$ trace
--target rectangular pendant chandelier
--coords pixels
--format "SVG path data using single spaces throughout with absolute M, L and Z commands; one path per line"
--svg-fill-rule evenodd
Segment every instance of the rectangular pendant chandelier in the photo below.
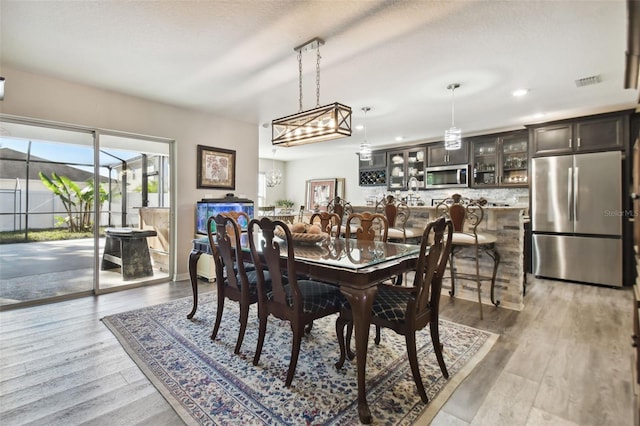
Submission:
M 272 145 L 281 145 L 287 147 L 300 145 L 324 141 L 351 136 L 351 116 L 352 112 L 350 107 L 336 102 L 331 104 L 298 113 L 281 118 L 272 120 Z

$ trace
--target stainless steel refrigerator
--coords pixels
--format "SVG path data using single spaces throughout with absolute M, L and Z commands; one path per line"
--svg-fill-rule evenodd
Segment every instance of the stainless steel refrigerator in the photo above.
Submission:
M 623 286 L 622 209 L 622 166 L 621 151 L 605 152 L 536 158 L 532 160 L 532 184 L 531 189 L 532 209 L 531 214 L 533 241 L 533 272 L 536 276 L 613 286 Z

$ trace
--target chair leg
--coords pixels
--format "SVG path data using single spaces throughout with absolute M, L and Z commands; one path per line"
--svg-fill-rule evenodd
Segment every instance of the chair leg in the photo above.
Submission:
M 490 295 L 491 297 L 491 301 L 496 307 L 499 306 L 500 302 L 495 300 L 494 289 L 495 291 L 495 281 L 496 279 L 498 266 L 500 262 L 500 255 L 498 251 L 494 248 L 487 250 L 487 254 L 493 259 L 494 265 L 491 283 L 491 291 Z M 526 284 L 526 272 L 525 274 L 525 286 Z
M 439 323 L 437 319 L 430 321 L 430 329 L 431 339 L 434 347 L 434 351 L 439 365 L 443 375 L 447 380 L 449 378 L 449 374 L 444 361 L 442 350 L 443 346 L 440 342 L 439 335 Z
M 336 335 L 338 340 L 340 351 L 340 356 L 339 360 L 335 364 L 336 369 L 341 369 L 344 363 L 346 358 L 345 339 L 344 329 L 348 321 L 346 320 L 340 315 L 337 319 L 335 324 L 336 330 Z
M 428 398 L 426 394 L 419 370 L 417 355 L 415 335 L 415 330 L 414 332 L 410 332 L 405 335 L 408 357 L 411 368 L 412 373 L 417 389 L 422 401 L 427 404 Z
M 221 322 L 224 307 L 225 299 L 224 290 L 220 291 L 219 287 L 217 294 L 218 299 L 217 302 L 217 307 L 216 318 L 213 330 L 210 337 L 212 341 L 216 338 Z
M 351 345 L 350 345 L 353 332 L 353 323 L 354 322 L 350 321 L 347 326 L 347 332 L 345 340 L 346 346 L 346 350 L 347 356 L 349 360 L 353 360 L 356 356 L 355 352 L 351 350 Z
M 313 326 L 313 321 L 312 321 L 306 326 L 305 331 L 308 335 L 312 330 Z
M 261 314 L 259 311 L 259 333 L 258 340 L 254 357 L 253 361 L 253 365 L 257 365 L 259 361 L 261 354 L 266 333 L 267 319 L 268 314 Z
M 482 321 L 483 317 L 483 313 L 481 297 L 481 283 L 479 271 L 479 249 L 477 244 L 475 247 L 475 250 L 476 280 L 477 286 L 478 300 L 479 304 L 480 314 L 480 318 Z
M 239 320 L 240 324 L 240 328 L 238 336 L 236 345 L 234 351 L 235 354 L 239 354 L 247 326 L 249 310 L 249 305 L 243 302 L 240 307 L 240 316 Z
M 452 247 L 450 254 L 450 268 L 451 284 L 451 288 L 448 294 L 452 297 L 456 296 L 455 295 L 455 276 L 454 255 L 454 248 Z
M 381 327 L 377 325 L 376 326 L 376 334 L 374 339 L 374 343 L 377 345 L 379 345 L 381 337 Z
M 292 324 L 293 337 L 291 357 L 286 380 L 285 383 L 285 387 L 290 387 L 295 373 L 301 345 L 301 341 L 304 333 L 304 325 Z

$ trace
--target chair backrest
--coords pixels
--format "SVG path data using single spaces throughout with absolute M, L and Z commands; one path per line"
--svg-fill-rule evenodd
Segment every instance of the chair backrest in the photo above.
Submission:
M 353 209 L 350 203 L 340 198 L 342 197 L 337 196 L 328 203 L 327 208 L 327 212 L 334 213 L 340 216 L 341 220 L 353 213 Z
M 345 228 L 345 237 L 348 239 L 354 237 L 359 240 L 363 240 L 372 241 L 377 240 L 387 242 L 389 225 L 386 217 L 382 214 L 379 213 L 363 212 L 361 213 L 353 213 L 348 216 Z M 354 234 L 351 231 L 352 222 L 359 225 Z
M 451 251 L 452 245 L 453 226 L 452 221 L 441 217 L 428 223 L 423 233 L 420 252 L 413 284 L 418 290 L 415 300 L 414 313 L 418 317 L 422 311 L 430 310 L 431 320 L 437 321 L 442 284 L 442 280 Z
M 243 287 L 238 281 L 238 275 L 241 281 L 246 282 L 248 281 L 241 255 L 241 245 L 240 240 L 241 230 L 240 226 L 233 217 L 226 214 L 217 214 L 219 215 L 209 217 L 207 225 L 209 243 L 212 248 L 215 266 L 216 266 L 216 279 L 221 280 L 220 282 L 224 282 L 225 276 L 229 285 L 234 287 L 239 290 Z M 214 220 L 216 225 L 215 241 L 211 229 L 211 225 Z M 234 269 L 237 269 L 237 276 Z
M 335 213 L 321 212 L 312 214 L 309 224 L 314 224 L 315 219 L 319 219 L 322 231 L 327 233 L 332 236 L 339 235 L 341 227 L 342 221 L 342 217 Z M 332 231 L 335 230 L 335 232 Z
M 251 219 L 247 213 L 242 211 L 229 211 L 221 213 L 222 215 L 230 217 L 234 219 L 236 223 L 240 226 L 241 229 L 247 226 Z
M 478 227 L 482 221 L 484 216 L 484 211 L 481 204 L 478 201 L 463 197 L 459 194 L 453 194 L 452 196 L 441 201 L 436 205 L 436 212 L 437 216 L 443 216 L 450 219 L 453 224 L 454 232 L 465 232 L 465 225 L 468 226 L 471 233 L 476 234 Z
M 404 227 L 409 219 L 410 215 L 410 207 L 404 202 L 396 200 L 393 195 L 388 195 L 379 201 L 376 206 L 376 212 L 384 214 L 388 221 L 390 227 Z
M 255 265 L 257 274 L 259 299 L 263 302 L 267 300 L 265 288 L 264 269 L 268 270 L 271 280 L 272 299 L 274 303 L 281 306 L 279 311 L 290 309 L 297 309 L 301 311 L 301 294 L 298 287 L 292 235 L 288 225 L 278 220 L 273 221 L 268 218 L 252 219 L 248 228 L 248 236 L 250 248 Z M 287 247 L 287 259 L 286 268 L 281 268 L 281 255 L 280 243 L 274 239 L 274 233 L 277 227 L 282 228 Z M 284 284 L 291 286 L 292 305 L 288 304 Z M 256 246 L 258 240 L 261 246 L 260 252 Z M 256 238 L 258 233 L 261 233 L 261 238 Z M 285 275 L 287 279 L 283 279 Z

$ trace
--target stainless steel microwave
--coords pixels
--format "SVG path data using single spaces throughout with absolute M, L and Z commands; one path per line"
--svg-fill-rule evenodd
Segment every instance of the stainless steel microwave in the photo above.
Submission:
M 425 168 L 426 178 L 426 189 L 457 187 L 469 187 L 468 172 L 468 167 L 467 163 L 462 165 L 453 165 Z

